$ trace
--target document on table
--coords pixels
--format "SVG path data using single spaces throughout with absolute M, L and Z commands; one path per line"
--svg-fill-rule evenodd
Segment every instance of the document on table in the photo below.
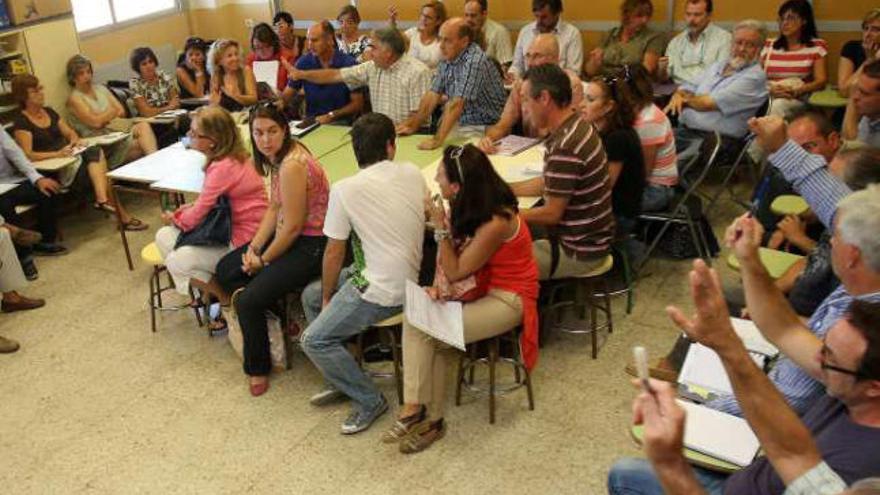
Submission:
M 495 143 L 496 150 L 496 154 L 506 156 L 513 156 L 522 152 L 538 143 L 538 139 L 514 135 L 508 135 L 501 139 Z
M 750 465 L 760 449 L 760 442 L 745 420 L 741 418 L 682 400 L 675 401 L 686 411 L 687 420 L 685 424 L 684 441 L 685 447 L 733 464 L 744 466 Z
M 2 183 L 4 184 L 0 184 L 0 195 L 4 194 L 9 191 L 17 187 L 21 183 Z
M 407 280 L 406 287 L 405 316 L 410 323 L 427 334 L 451 346 L 465 351 L 462 309 L 462 303 L 453 301 L 439 302 L 432 299 L 423 288 L 411 281 Z
M 274 90 L 278 84 L 277 79 L 280 63 L 276 60 L 272 61 L 255 61 L 253 64 L 253 71 L 256 81 L 265 83 Z

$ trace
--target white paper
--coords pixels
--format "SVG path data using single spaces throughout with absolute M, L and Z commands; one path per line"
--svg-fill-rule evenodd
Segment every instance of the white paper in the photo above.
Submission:
M 514 135 L 508 135 L 501 139 L 495 143 L 496 150 L 496 154 L 506 156 L 513 156 L 533 146 L 538 143 L 538 139 Z
M 4 184 L 0 184 L 0 195 L 4 194 L 18 186 L 21 183 L 8 183 Z
M 312 124 L 305 127 L 299 127 L 303 120 L 294 120 L 289 122 L 289 126 L 291 135 L 297 137 L 301 136 L 309 132 L 313 129 L 320 125 L 317 121 L 313 121 Z
M 763 335 L 753 321 L 732 317 L 730 319 L 736 333 L 741 339 L 748 350 L 771 357 L 776 355 L 780 352 L 775 346 L 765 339 Z
M 432 300 L 422 287 L 411 281 L 407 280 L 406 289 L 405 316 L 410 323 L 432 337 L 460 350 L 465 350 L 462 310 L 462 303 L 453 301 L 441 302 Z
M 279 61 L 276 60 L 272 61 L 254 61 L 252 69 L 257 82 L 264 82 L 271 88 L 275 89 L 278 83 L 277 79 L 279 68 Z
M 685 424 L 684 443 L 686 447 L 718 459 L 741 466 L 747 466 L 752 462 L 760 447 L 760 442 L 745 420 L 741 418 L 682 400 L 677 400 L 678 405 L 685 409 L 687 419 Z

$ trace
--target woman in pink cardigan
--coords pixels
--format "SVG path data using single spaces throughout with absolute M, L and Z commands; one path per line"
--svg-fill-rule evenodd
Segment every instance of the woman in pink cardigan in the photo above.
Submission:
M 163 220 L 167 225 L 156 233 L 156 243 L 164 259 L 164 263 L 174 281 L 177 291 L 184 295 L 188 294 L 190 284 L 204 293 L 215 295 L 224 306 L 229 303 L 213 276 L 217 262 L 227 253 L 249 242 L 253 237 L 267 208 L 267 197 L 263 181 L 243 145 L 239 132 L 230 114 L 219 106 L 202 107 L 194 115 L 188 135 L 191 141 L 190 148 L 205 154 L 207 158 L 203 188 L 194 203 L 185 205 L 172 212 L 163 212 Z M 223 194 L 227 197 L 231 206 L 232 228 L 232 239 L 228 246 L 183 246 L 173 249 L 180 232 L 190 231 L 200 224 Z

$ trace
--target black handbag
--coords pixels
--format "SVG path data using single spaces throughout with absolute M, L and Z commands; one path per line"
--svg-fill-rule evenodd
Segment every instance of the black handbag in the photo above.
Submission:
M 174 246 L 175 250 L 182 246 L 211 246 L 215 245 L 226 246 L 230 243 L 232 235 L 232 217 L 229 199 L 224 195 L 220 195 L 215 204 L 202 221 L 196 227 L 189 231 L 180 233 Z

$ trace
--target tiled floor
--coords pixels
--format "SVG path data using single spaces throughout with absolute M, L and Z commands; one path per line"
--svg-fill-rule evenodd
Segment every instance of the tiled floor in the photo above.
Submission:
M 527 410 L 524 390 L 501 398 L 496 425 L 489 426 L 485 400 L 469 399 L 460 407 L 448 406 L 448 436 L 421 455 L 405 456 L 378 441 L 380 432 L 392 423 L 389 413 L 370 430 L 354 437 L 340 436 L 339 427 L 348 412 L 347 404 L 315 409 L 306 400 L 322 386 L 319 374 L 301 353 L 294 357 L 293 370 L 273 377 L 268 394 L 256 399 L 249 396 L 240 363 L 224 336 L 210 337 L 198 328 L 190 311 L 162 314 L 157 333 L 151 335 L 146 300 L 149 268 L 137 259 L 135 272 L 126 269 L 119 239 L 110 222 L 91 210 L 64 221 L 70 256 L 38 260 L 41 276 L 25 293 L 48 299 L 45 309 L 0 316 L 0 334 L 19 340 L 23 348 L 16 354 L 0 356 L 0 492 L 10 494 L 43 493 L 604 493 L 606 472 L 616 457 L 639 454 L 628 435 L 630 401 L 633 393 L 623 369 L 634 344 L 646 345 L 653 357 L 665 353 L 677 333 L 663 312 L 667 304 L 689 305 L 685 277 L 689 262 L 662 260 L 649 266 L 652 275 L 640 281 L 634 313 L 625 316 L 623 299 L 615 300 L 615 332 L 606 341 L 597 360 L 589 359 L 588 337 L 552 335 L 543 349 L 535 375 L 536 410 Z M 135 210 L 157 227 L 156 203 L 142 201 Z M 131 234 L 135 253 L 152 238 L 150 233 Z M 381 386 L 393 401 L 393 385 L 386 379 Z

